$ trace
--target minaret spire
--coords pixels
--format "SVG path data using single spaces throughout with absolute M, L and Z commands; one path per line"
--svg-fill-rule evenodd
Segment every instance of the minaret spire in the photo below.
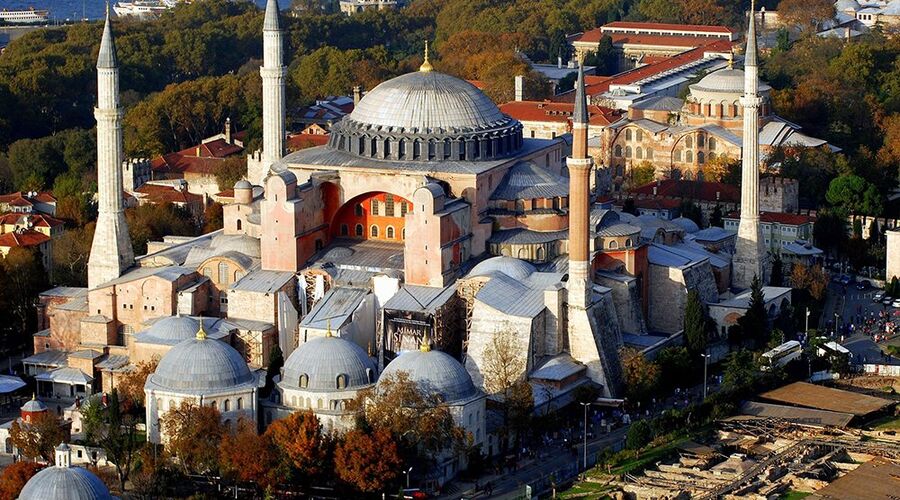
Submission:
M 744 94 L 740 99 L 743 110 L 741 201 L 741 211 L 735 253 L 733 259 L 733 284 L 740 288 L 748 288 L 756 275 L 765 283 L 767 253 L 761 236 L 759 220 L 759 110 L 763 101 L 759 94 L 755 21 L 755 2 L 752 2 L 748 27 L 744 64 Z
M 569 301 L 582 307 L 590 302 L 589 247 L 590 174 L 593 162 L 588 153 L 587 145 L 589 121 L 588 117 L 583 65 L 579 62 L 572 121 L 572 155 L 567 160 L 570 178 L 569 249 Z
M 286 112 L 285 89 L 286 69 L 284 65 L 283 42 L 283 32 L 280 27 L 279 14 L 279 6 L 277 0 L 268 0 L 265 12 L 263 30 L 263 42 L 264 60 L 263 65 L 260 69 L 263 87 L 263 142 L 262 161 L 263 172 L 267 172 L 273 163 L 281 159 L 284 153 Z
M 122 127 L 123 112 L 119 104 L 119 77 L 115 46 L 108 6 L 97 62 L 98 98 L 94 114 L 97 122 L 98 217 L 88 265 L 88 284 L 91 289 L 118 277 L 135 261 L 124 213 L 122 167 L 123 154 Z

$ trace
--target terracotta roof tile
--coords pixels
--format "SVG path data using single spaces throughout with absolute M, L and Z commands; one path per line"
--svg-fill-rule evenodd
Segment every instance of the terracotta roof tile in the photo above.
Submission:
M 642 22 L 620 21 L 615 21 L 604 25 L 604 27 L 611 28 L 632 29 L 684 31 L 705 32 L 714 32 L 726 34 L 730 34 L 734 32 L 728 27 L 715 25 L 700 25 L 682 24 L 664 23 Z
M 520 121 L 534 121 L 566 123 L 570 122 L 574 107 L 574 103 L 562 103 L 547 101 L 513 101 L 500 105 L 500 111 Z M 590 125 L 606 126 L 620 119 L 622 115 L 621 111 L 590 104 L 588 109 Z
M 223 139 L 216 140 L 157 157 L 151 161 L 151 169 L 157 172 L 183 174 L 187 172 L 202 174 L 214 174 L 223 159 L 242 153 L 244 148 L 235 144 L 229 144 Z
M 293 134 L 288 136 L 286 146 L 289 151 L 296 151 L 316 146 L 326 145 L 329 139 L 329 134 L 316 134 L 300 133 L 298 134 Z
M 31 247 L 39 245 L 50 240 L 50 237 L 40 232 L 32 230 L 21 230 L 0 235 L 0 247 L 5 247 L 9 248 L 16 247 Z
M 736 202 L 740 202 L 740 190 L 735 186 L 718 182 L 679 180 L 667 179 L 657 182 L 655 181 L 630 190 L 632 194 L 650 197 L 663 197 L 707 201 Z M 652 193 L 656 187 L 656 196 Z
M 185 191 L 181 191 L 170 186 L 151 184 L 144 184 L 135 191 L 144 195 L 142 198 L 153 203 L 177 203 L 181 204 L 202 203 L 202 196 Z
M 815 222 L 816 218 L 812 216 L 799 214 L 775 212 L 760 212 L 760 221 L 764 223 L 776 223 L 786 225 L 800 225 Z M 728 213 L 727 218 L 734 219 L 740 219 L 740 211 Z

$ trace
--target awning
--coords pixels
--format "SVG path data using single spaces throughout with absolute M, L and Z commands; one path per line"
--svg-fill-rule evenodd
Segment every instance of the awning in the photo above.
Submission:
M 39 374 L 34 378 L 38 381 L 58 383 L 70 385 L 89 385 L 94 379 L 85 374 L 79 369 L 66 367 Z
M 26 386 L 26 383 L 20 378 L 16 376 L 6 375 L 0 375 L 0 394 L 7 394 L 13 392 Z

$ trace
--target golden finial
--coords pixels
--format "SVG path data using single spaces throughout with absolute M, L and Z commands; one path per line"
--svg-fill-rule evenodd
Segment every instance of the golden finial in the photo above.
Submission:
M 36 401 L 36 394 L 34 391 L 32 395 L 32 400 L 30 401 Z
M 333 336 L 331 328 L 331 322 L 330 317 L 328 320 L 327 318 L 327 323 L 326 338 L 330 338 Z
M 431 350 L 431 345 L 430 338 L 427 332 L 426 332 L 423 338 L 422 342 L 420 346 L 420 351 L 425 352 L 430 352 Z
M 373 357 L 374 354 L 372 342 L 370 341 L 368 344 L 367 353 L 369 357 Z
M 424 60 L 419 70 L 421 72 L 429 72 L 433 71 L 433 67 L 429 60 L 429 47 L 427 39 L 425 42 L 424 55 Z
M 728 69 L 731 70 L 733 69 L 734 55 L 733 49 L 729 52 L 728 61 Z
M 199 322 L 199 328 L 195 338 L 198 340 L 206 340 L 207 336 L 207 335 L 204 329 L 203 322 L 203 318 L 201 315 Z

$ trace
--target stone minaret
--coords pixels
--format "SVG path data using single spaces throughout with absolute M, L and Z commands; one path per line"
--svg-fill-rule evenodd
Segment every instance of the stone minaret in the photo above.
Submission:
M 279 22 L 279 8 L 277 0 L 268 0 L 265 12 L 263 31 L 263 65 L 260 70 L 263 89 L 263 136 L 262 169 L 266 173 L 273 163 L 281 159 L 284 153 L 285 131 L 285 87 L 286 69 L 283 62 L 283 34 Z
M 590 212 L 590 176 L 592 165 L 592 160 L 587 151 L 588 128 L 589 124 L 584 83 L 583 67 L 579 63 L 574 110 L 572 118 L 573 135 L 572 156 L 566 159 L 570 178 L 569 221 L 569 302 L 572 306 L 583 308 L 590 302 L 590 255 L 589 244 L 590 232 L 589 228 Z
M 123 154 L 122 110 L 119 104 L 118 90 L 119 82 L 116 55 L 108 8 L 97 64 L 98 84 L 98 103 L 94 113 L 97 124 L 98 186 L 98 217 L 88 265 L 88 286 L 92 288 L 119 277 L 135 260 L 124 213 L 122 166 Z
M 766 258 L 766 251 L 760 231 L 759 213 L 759 109 L 762 103 L 758 88 L 757 46 L 755 24 L 755 2 L 751 2 L 751 7 L 744 64 L 744 94 L 740 99 L 743 110 L 743 132 L 741 198 L 741 211 L 735 253 L 733 259 L 733 285 L 739 288 L 748 288 L 755 275 L 765 282 Z

